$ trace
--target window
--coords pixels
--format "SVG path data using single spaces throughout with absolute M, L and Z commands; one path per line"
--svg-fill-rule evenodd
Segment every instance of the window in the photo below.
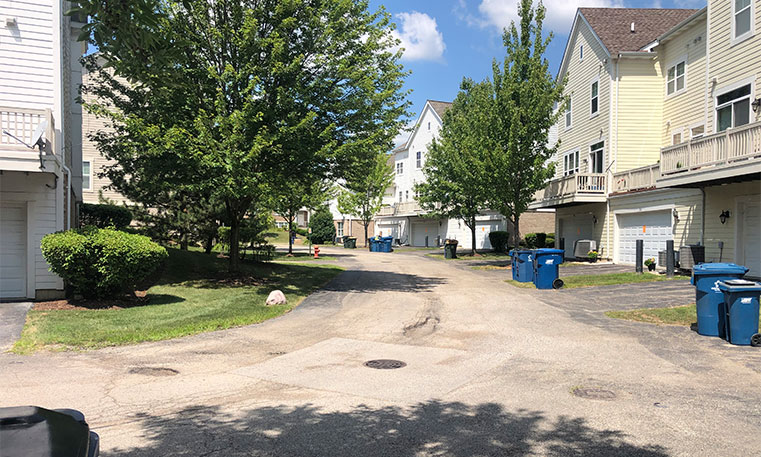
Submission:
M 401 203 L 403 200 L 403 194 L 401 190 L 399 193 L 399 198 L 398 196 L 399 200 L 397 200 Z
M 336 236 L 339 237 L 343 237 L 344 235 L 344 222 L 337 222 Z
M 420 151 L 419 150 L 416 154 L 416 166 L 418 169 L 422 168 L 422 152 Z
M 569 153 L 564 156 L 564 175 L 566 176 L 578 173 L 579 169 L 579 151 L 577 150 Z
M 599 110 L 599 81 L 596 81 L 591 84 L 591 115 L 595 115 Z
M 428 131 L 430 131 L 431 127 L 431 123 L 429 122 L 428 121 L 427 126 Z
M 416 200 L 418 200 L 420 196 L 420 191 L 416 189 L 415 189 L 413 193 L 415 201 Z
M 91 190 L 91 161 L 82 161 L 82 190 Z
M 604 142 L 599 142 L 590 146 L 590 173 L 603 173 L 604 167 Z M 578 168 L 578 165 L 575 166 Z
M 724 93 L 716 97 L 716 108 L 717 112 L 716 117 L 717 132 L 722 132 L 728 128 L 741 126 L 750 123 L 751 97 L 751 85 L 749 84 Z
M 703 136 L 705 132 L 705 126 L 702 124 L 697 126 L 693 126 L 690 130 L 691 138 L 698 138 Z
M 686 65 L 685 61 L 682 61 L 670 67 L 669 67 L 667 75 L 667 95 L 669 95 L 683 91 L 685 87 L 685 71 Z
M 675 133 L 672 136 L 672 145 L 674 145 L 682 143 L 682 131 Z
M 572 124 L 571 107 L 571 98 L 569 97 L 567 101 L 567 104 L 565 114 L 565 128 L 567 129 L 571 128 Z
M 733 13 L 733 39 L 737 40 L 745 38 L 752 34 L 752 0 L 732 0 L 734 12 Z
M 409 191 L 407 191 L 409 190 L 405 191 L 405 201 L 409 201 Z
M 583 61 L 584 49 L 583 45 L 580 45 L 579 53 L 580 59 L 580 61 Z
M 398 175 L 402 175 L 403 173 L 403 162 L 397 162 L 396 165 L 396 174 Z

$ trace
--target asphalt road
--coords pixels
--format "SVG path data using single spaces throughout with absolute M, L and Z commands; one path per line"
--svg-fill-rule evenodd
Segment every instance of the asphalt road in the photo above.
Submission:
M 0 405 L 34 404 L 51 408 L 68 407 L 82 410 L 101 438 L 102 456 L 501 456 L 505 455 L 606 456 L 744 456 L 761 455 L 761 350 L 734 347 L 681 327 L 660 327 L 606 319 L 603 310 L 651 304 L 661 289 L 652 285 L 544 292 L 513 288 L 492 272 L 472 270 L 423 256 L 425 252 L 370 253 L 359 249 L 339 260 L 348 270 L 289 314 L 262 324 L 162 342 L 84 352 L 42 353 L 31 356 L 0 354 Z M 382 370 L 364 367 L 366 360 L 393 359 L 407 363 L 403 368 Z M 675 302 L 689 298 L 689 289 L 678 289 L 669 297 Z

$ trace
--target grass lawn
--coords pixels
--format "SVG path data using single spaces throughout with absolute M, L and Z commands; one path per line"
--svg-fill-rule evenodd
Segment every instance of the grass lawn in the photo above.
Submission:
M 485 252 L 479 253 L 475 256 L 471 255 L 469 250 L 467 253 L 463 252 L 457 252 L 457 259 L 445 259 L 444 254 L 434 253 L 430 254 L 426 254 L 426 256 L 437 259 L 442 260 L 453 260 L 464 261 L 504 259 L 507 260 L 511 259 L 509 255 L 504 253 L 490 252 Z
M 609 311 L 604 314 L 608 317 L 660 325 L 680 325 L 689 326 L 697 322 L 696 309 L 695 304 L 664 308 L 649 308 L 624 311 Z M 759 320 L 761 326 L 761 317 Z
M 338 266 L 243 262 L 241 274 L 233 277 L 226 273 L 227 260 L 199 252 L 169 249 L 169 259 L 157 283 L 147 290 L 148 304 L 142 306 L 102 309 L 82 309 L 30 310 L 21 337 L 12 349 L 16 353 L 27 353 L 44 348 L 57 350 L 93 348 L 167 339 L 209 331 L 256 323 L 284 314 L 296 306 L 307 296 L 322 286 L 341 271 Z M 274 289 L 282 289 L 288 301 L 287 305 L 269 307 L 264 304 L 268 295 Z
M 476 270 L 489 270 L 506 271 L 511 269 L 511 267 L 508 263 L 507 265 L 484 265 L 472 266 L 469 268 Z
M 639 273 L 615 273 L 592 275 L 579 275 L 560 277 L 564 282 L 564 288 L 573 288 L 588 287 L 612 285 L 673 280 L 687 280 L 688 278 L 684 276 L 675 276 L 671 278 L 664 275 L 645 273 L 640 274 Z M 522 288 L 534 288 L 533 282 L 521 283 L 511 280 L 505 280 L 511 285 Z
M 305 252 L 294 252 L 291 257 L 287 257 L 287 252 L 276 251 L 274 261 L 291 262 L 298 262 L 321 261 L 336 261 L 338 257 L 321 254 L 318 259 L 314 259 L 314 254 L 309 254 Z
M 274 229 L 269 232 L 265 233 L 265 237 L 268 243 L 276 245 L 289 245 L 289 232 L 285 230 L 279 229 Z M 304 237 L 297 235 L 296 238 L 299 239 L 303 239 Z

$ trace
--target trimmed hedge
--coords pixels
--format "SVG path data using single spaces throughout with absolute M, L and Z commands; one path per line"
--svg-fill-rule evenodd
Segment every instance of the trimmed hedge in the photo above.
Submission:
M 505 231 L 491 231 L 489 234 L 489 240 L 494 251 L 495 252 L 506 253 L 509 249 L 509 244 L 510 236 L 509 232 Z
M 101 229 L 91 226 L 46 235 L 41 242 L 42 254 L 51 266 L 51 271 L 62 277 L 72 292 L 88 298 L 110 296 L 126 291 L 133 291 L 138 283 L 153 274 L 168 256 L 166 249 L 144 236 L 131 234 L 113 229 Z
M 322 207 L 313 214 L 309 222 L 309 227 L 312 229 L 311 238 L 312 243 L 319 244 L 328 243 L 332 243 L 336 236 L 336 230 L 333 220 L 333 216 L 328 207 Z
M 106 228 L 113 227 L 119 229 L 129 226 L 132 220 L 132 214 L 128 208 L 121 206 L 106 204 L 80 204 L 80 225 L 84 227 L 89 226 L 93 226 L 101 228 Z
M 529 249 L 542 248 L 547 247 L 547 234 L 543 232 L 539 232 L 537 233 L 530 233 L 525 236 L 526 245 Z

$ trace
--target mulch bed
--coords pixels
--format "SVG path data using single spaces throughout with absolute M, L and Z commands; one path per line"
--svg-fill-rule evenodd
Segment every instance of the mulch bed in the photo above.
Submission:
M 145 290 L 137 291 L 133 294 L 126 294 L 122 297 L 118 298 L 104 299 L 67 299 L 48 301 L 35 302 L 33 306 L 34 310 L 91 310 L 114 309 L 121 309 L 147 305 L 149 300 Z

